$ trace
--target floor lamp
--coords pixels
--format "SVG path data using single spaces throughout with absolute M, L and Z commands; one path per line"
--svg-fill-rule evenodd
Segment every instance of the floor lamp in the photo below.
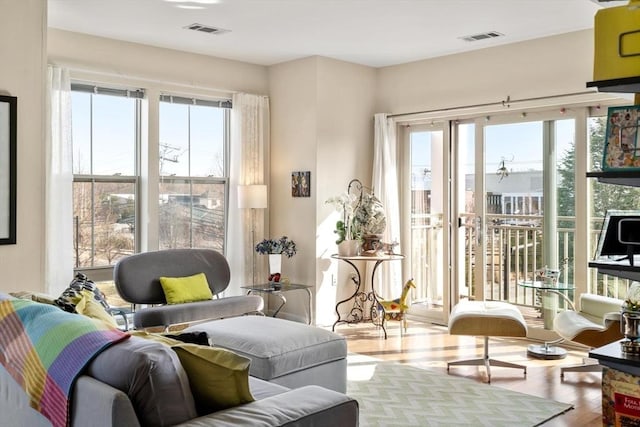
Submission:
M 251 209 L 251 240 L 252 262 L 252 284 L 255 285 L 255 215 L 255 209 L 267 209 L 267 185 L 240 185 L 238 188 L 238 208 L 243 209 Z

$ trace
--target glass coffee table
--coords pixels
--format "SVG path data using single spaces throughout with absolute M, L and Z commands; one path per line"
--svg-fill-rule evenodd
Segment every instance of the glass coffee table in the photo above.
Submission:
M 287 302 L 286 298 L 283 294 L 286 292 L 298 290 L 302 290 L 306 291 L 308 298 L 308 324 L 311 324 L 311 300 L 312 298 L 310 290 L 311 286 L 303 284 L 299 284 L 283 282 L 270 282 L 266 283 L 241 286 L 242 289 L 246 289 L 248 294 L 254 293 L 272 294 L 276 296 L 280 299 L 280 304 L 272 315 L 275 318 Z
M 542 301 L 542 313 L 544 324 L 544 329 L 553 330 L 553 320 L 557 312 L 557 298 L 559 297 L 563 299 L 571 310 L 575 310 L 573 302 L 567 297 L 566 292 L 576 289 L 573 284 L 556 283 L 541 281 L 523 281 L 518 283 L 518 285 L 525 288 L 533 289 L 539 293 Z M 540 344 L 533 344 L 528 346 L 528 355 L 542 359 L 561 359 L 567 356 L 567 351 L 560 347 L 551 345 L 564 341 L 561 337 L 560 339 Z

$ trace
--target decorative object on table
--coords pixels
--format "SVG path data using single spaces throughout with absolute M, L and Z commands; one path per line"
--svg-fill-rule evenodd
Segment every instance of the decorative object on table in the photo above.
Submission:
M 614 170 L 618 169 L 633 170 L 640 170 L 640 134 L 637 129 L 640 124 L 640 105 L 624 106 L 610 107 L 608 110 L 608 116 L 605 136 L 604 153 L 602 168 L 604 170 Z
M 400 298 L 392 300 L 378 300 L 378 305 L 384 309 L 384 321 L 392 320 L 401 321 L 401 326 L 400 330 L 401 336 L 407 329 L 407 321 L 404 314 L 409 307 L 407 301 L 411 288 L 415 289 L 416 287 L 413 279 L 409 279 L 403 287 Z
M 255 248 L 256 252 L 265 255 L 269 255 L 269 281 L 279 281 L 281 276 L 281 264 L 282 254 L 290 258 L 295 255 L 297 250 L 295 242 L 286 236 L 283 236 L 278 239 L 265 239 L 258 243 Z M 279 280 L 275 280 L 276 277 Z
M 343 241 L 358 240 L 362 243 L 360 255 L 376 255 L 381 244 L 381 238 L 386 226 L 386 216 L 382 204 L 371 189 L 364 187 L 358 179 L 352 179 L 349 184 L 346 193 L 337 197 L 330 198 L 326 202 L 334 205 L 338 211 L 342 211 L 344 217 L 337 222 L 335 233 L 339 234 L 336 242 L 339 246 Z M 350 256 L 345 254 L 338 252 L 344 256 Z
M 535 271 L 536 278 L 540 280 L 554 285 L 558 282 L 560 275 L 561 271 L 558 269 L 553 269 L 546 267 L 539 269 Z
M 392 255 L 396 254 L 394 248 L 399 245 L 399 241 L 398 243 L 396 239 L 394 241 L 390 243 L 382 242 L 380 243 L 379 250 L 380 253 L 388 255 Z
M 292 172 L 291 179 L 292 197 L 310 197 L 310 171 L 295 171 L 297 172 Z
M 624 334 L 625 338 L 621 343 L 623 352 L 627 353 L 640 354 L 640 282 L 632 282 L 627 293 L 627 297 L 621 307 L 621 328 Z

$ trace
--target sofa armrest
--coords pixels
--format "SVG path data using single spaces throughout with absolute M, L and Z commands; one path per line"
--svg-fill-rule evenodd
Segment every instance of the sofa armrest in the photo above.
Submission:
M 125 393 L 95 379 L 85 375 L 78 378 L 74 387 L 72 401 L 71 414 L 72 426 L 83 427 L 100 427 L 123 426 L 140 427 L 139 423 L 131 402 Z
M 227 427 L 243 426 L 262 427 L 288 426 L 303 427 L 339 426 L 344 427 L 358 426 L 359 411 L 358 402 L 344 394 L 317 386 L 307 386 L 291 390 L 274 396 L 197 418 L 178 425 L 182 427 L 202 427 L 206 426 Z
M 134 315 L 133 322 L 136 329 L 161 326 L 165 327 L 177 324 L 219 319 L 238 316 L 248 314 L 254 314 L 262 311 L 264 304 L 262 297 L 255 295 L 247 295 L 245 296 L 235 296 L 209 300 L 179 304 L 163 305 L 144 308 L 137 311 Z
M 21 387 L 5 369 L 0 363 L 0 412 L 3 421 L 10 421 L 12 425 L 16 426 L 33 427 L 49 427 L 52 425 L 47 418 L 34 409 L 30 407 L 29 398 Z

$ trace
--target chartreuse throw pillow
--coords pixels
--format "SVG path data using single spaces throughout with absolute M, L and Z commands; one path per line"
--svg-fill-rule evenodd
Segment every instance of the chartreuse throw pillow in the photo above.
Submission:
M 213 295 L 209 287 L 205 273 L 199 273 L 195 275 L 184 277 L 160 277 L 159 279 L 166 299 L 168 304 L 178 304 L 212 299 Z
M 117 328 L 118 325 L 115 319 L 105 308 L 101 303 L 95 300 L 93 291 L 83 290 L 80 293 L 80 297 L 76 302 L 75 309 L 77 313 L 102 321 L 112 326 Z
M 225 349 L 186 343 L 180 343 L 172 346 L 187 374 L 196 405 L 200 414 L 204 414 L 254 401 L 249 386 L 249 373 L 250 359 Z

